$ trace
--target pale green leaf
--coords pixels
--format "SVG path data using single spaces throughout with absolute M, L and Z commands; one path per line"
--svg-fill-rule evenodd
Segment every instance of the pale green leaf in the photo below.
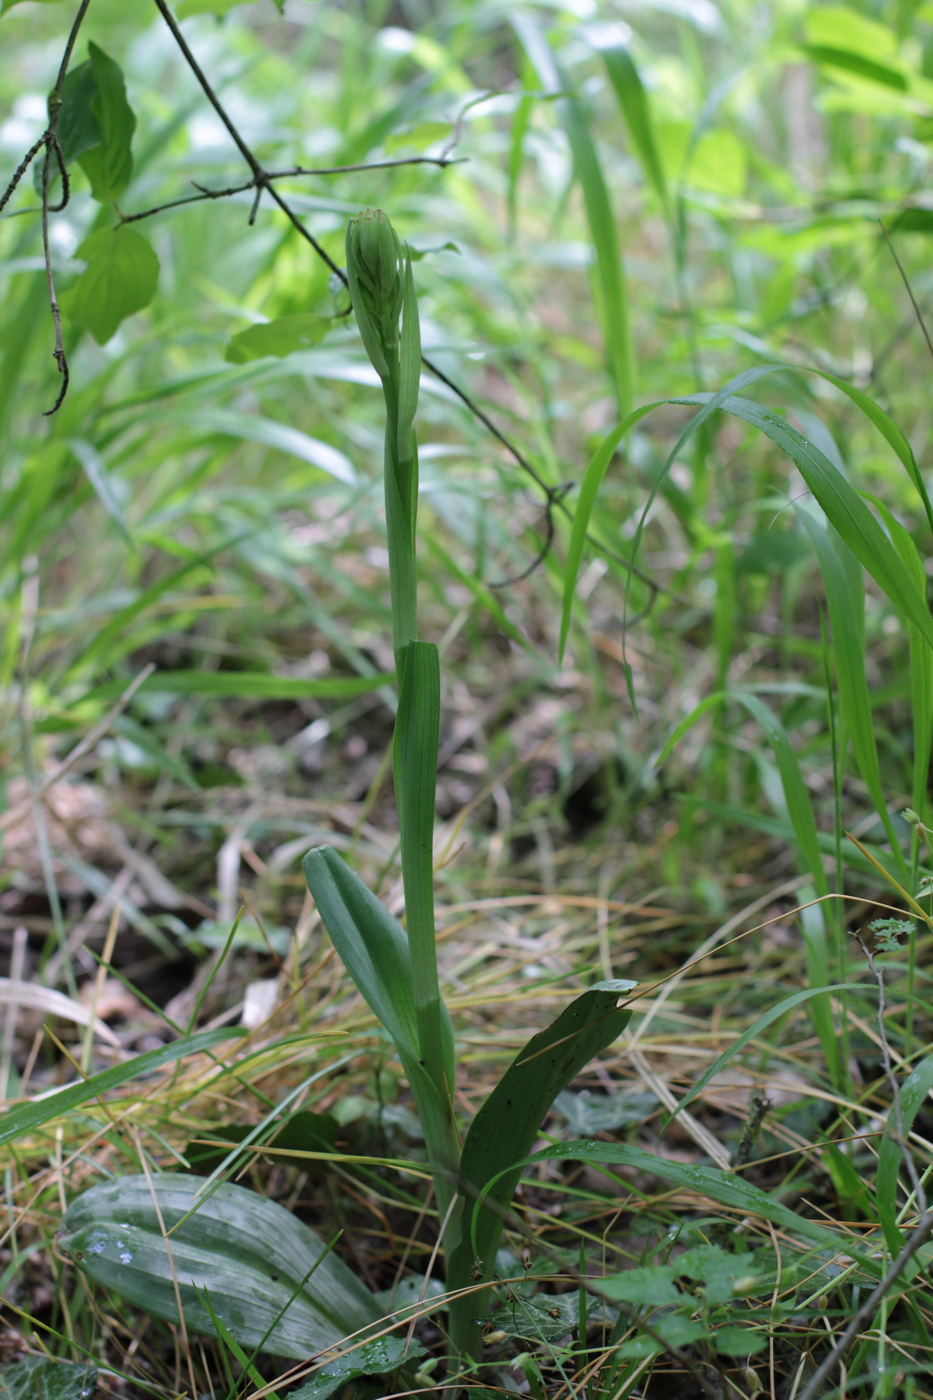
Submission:
M 230 363 L 241 364 L 268 356 L 283 358 L 296 351 L 309 348 L 321 342 L 334 323 L 331 318 L 310 313 L 298 313 L 280 317 L 265 323 L 251 326 L 233 336 L 226 347 L 225 358 Z
M 90 332 L 99 344 L 106 344 L 126 317 L 146 307 L 154 297 L 159 275 L 158 258 L 146 240 L 131 227 L 105 228 L 91 234 L 79 247 L 76 256 L 87 261 L 87 267 L 74 284 L 65 291 L 60 298 L 63 310 L 72 321 Z

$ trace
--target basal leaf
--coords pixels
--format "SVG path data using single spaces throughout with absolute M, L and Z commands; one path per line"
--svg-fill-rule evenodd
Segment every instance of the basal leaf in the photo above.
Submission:
M 105 228 L 91 234 L 79 247 L 76 256 L 86 260 L 87 267 L 74 284 L 63 293 L 60 299 L 67 316 L 78 325 L 90 332 L 99 344 L 106 344 L 125 318 L 147 306 L 155 294 L 159 271 L 158 258 L 146 240 L 131 227 Z
M 296 351 L 309 348 L 321 342 L 333 324 L 333 319 L 309 313 L 298 313 L 274 319 L 266 323 L 253 325 L 233 336 L 226 348 L 225 358 L 229 363 L 241 364 L 268 356 L 283 358 Z
M 905 618 L 914 624 L 927 645 L 933 648 L 933 621 L 928 608 L 918 597 L 909 574 L 883 529 L 865 502 L 841 473 L 814 444 L 807 441 L 784 418 L 747 400 L 731 396 L 717 404 L 723 411 L 733 414 L 759 429 L 795 462 L 806 484 L 830 521 L 851 551 Z M 708 404 L 712 396 L 706 394 L 685 397 L 674 402 Z
M 152 1315 L 177 1323 L 176 1279 L 188 1330 L 215 1337 L 218 1333 L 203 1297 L 208 1294 L 215 1313 L 237 1342 L 247 1350 L 260 1346 L 274 1355 L 304 1358 L 379 1319 L 378 1305 L 352 1272 L 310 1229 L 280 1205 L 242 1187 L 222 1183 L 209 1196 L 197 1197 L 206 1180 L 195 1176 L 158 1174 L 150 1181 L 143 1175 L 113 1178 L 84 1192 L 66 1211 L 58 1238 L 59 1248 L 89 1277 Z M 308 1282 L 301 1285 L 315 1261 L 321 1261 Z M 168 1235 L 168 1249 L 159 1222 L 159 1213 Z
M 91 106 L 99 130 L 99 143 L 81 152 L 79 162 L 90 180 L 94 198 L 102 203 L 113 203 L 126 188 L 132 175 L 133 163 L 131 144 L 137 120 L 127 101 L 123 75 L 119 65 L 91 41 L 89 45 L 89 60 L 96 90 Z

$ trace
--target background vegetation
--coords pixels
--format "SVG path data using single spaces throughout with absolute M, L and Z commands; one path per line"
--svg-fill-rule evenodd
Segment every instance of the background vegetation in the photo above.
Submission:
M 741 417 L 712 415 L 668 458 L 695 409 L 665 403 L 622 440 L 595 499 L 562 665 L 558 657 L 569 534 L 587 461 L 631 407 L 719 389 L 746 369 L 782 367 L 743 389 L 871 497 L 918 597 L 929 571 L 930 348 L 919 322 L 932 294 L 933 8 L 901 0 L 840 6 L 701 0 L 576 0 L 573 4 L 269 3 L 181 0 L 182 32 L 244 140 L 270 170 L 411 163 L 281 179 L 274 186 L 337 267 L 349 215 L 381 206 L 413 250 L 425 352 L 446 378 L 423 375 L 420 415 L 423 634 L 440 646 L 444 681 L 436 847 L 441 973 L 469 1082 L 457 1106 L 466 1122 L 512 1053 L 595 978 L 676 979 L 641 999 L 626 1035 L 560 1098 L 541 1142 L 582 1137 L 639 1145 L 664 1163 L 745 1168 L 741 1177 L 838 1234 L 836 1250 L 660 1174 L 549 1161 L 528 1170 L 500 1272 L 520 1281 L 500 1294 L 483 1384 L 542 1395 L 803 1395 L 814 1366 L 874 1284 L 847 1245 L 884 1267 L 924 1199 L 875 1176 L 892 1087 L 916 1070 L 905 1128 L 920 1172 L 930 1158 L 925 829 L 933 686 L 921 632 L 826 526 L 792 457 Z M 154 5 L 91 0 L 72 62 L 119 62 L 136 124 L 125 182 L 76 160 L 69 206 L 48 221 L 71 388 L 53 417 L 59 380 L 40 227 L 41 155 L 0 218 L 3 838 L 0 931 L 15 989 L 8 988 L 0 1081 L 6 1099 L 26 1101 L 194 1030 L 244 1023 L 250 1038 L 191 1059 L 23 1130 L 5 1145 L 1 1267 L 8 1354 L 94 1360 L 113 1393 L 251 1392 L 282 1370 L 270 1357 L 258 1371 L 93 1287 L 55 1249 L 64 1207 L 101 1173 L 216 1166 L 220 1151 L 282 1102 L 335 1124 L 322 1160 L 303 1138 L 234 1164 L 245 1181 L 318 1228 L 372 1290 L 424 1273 L 437 1229 L 419 1170 L 419 1129 L 399 1066 L 336 962 L 299 872 L 302 854 L 322 840 L 338 847 L 394 911 L 402 909 L 390 767 L 392 647 L 381 483 L 383 406 L 339 280 L 267 194 L 250 190 L 132 217 L 251 177 Z M 927 1395 L 930 1307 L 924 1244 L 821 1393 Z M 0 141 L 4 176 L 40 136 L 75 4 L 4 6 Z M 579 1275 L 614 1278 L 625 1325 L 578 1311 Z M 753 1283 L 726 1286 L 675 1261 L 705 1247 L 734 1255 Z M 905 892 L 920 902 L 878 947 L 887 1005 L 854 934 L 905 910 Z M 720 1055 L 735 1052 L 672 1123 L 666 1116 Z M 98 251 L 119 225 L 129 271 L 102 266 Z M 862 988 L 811 996 L 758 1023 L 793 994 L 842 983 Z M 444 1348 L 429 1318 L 416 1331 L 429 1355 Z M 865 404 L 887 411 L 904 441 L 872 423 Z M 850 899 L 797 910 L 830 890 Z M 657 1333 L 673 1314 L 695 1329 Z M 129 702 L 110 709 L 148 666 Z

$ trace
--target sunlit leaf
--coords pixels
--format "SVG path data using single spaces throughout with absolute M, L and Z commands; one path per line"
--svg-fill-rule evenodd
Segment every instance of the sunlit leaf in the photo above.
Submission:
M 228 362 L 238 364 L 269 356 L 283 358 L 297 350 L 306 349 L 321 342 L 333 324 L 332 318 L 306 313 L 295 313 L 261 324 L 253 325 L 233 336 L 226 348 L 225 358 Z
M 158 258 L 146 240 L 131 227 L 105 228 L 91 234 L 79 247 L 76 256 L 87 261 L 87 267 L 74 284 L 61 295 L 61 304 L 66 315 L 79 326 L 88 330 L 100 345 L 108 342 L 125 318 L 149 305 L 155 293 L 159 272 Z

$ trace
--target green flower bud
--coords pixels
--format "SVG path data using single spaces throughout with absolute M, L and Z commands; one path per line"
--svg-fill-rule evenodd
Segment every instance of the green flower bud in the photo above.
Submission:
M 353 306 L 367 352 L 382 378 L 398 363 L 399 322 L 404 296 L 404 256 L 402 246 L 388 218 L 382 210 L 366 210 L 348 224 L 346 241 L 347 267 Z

